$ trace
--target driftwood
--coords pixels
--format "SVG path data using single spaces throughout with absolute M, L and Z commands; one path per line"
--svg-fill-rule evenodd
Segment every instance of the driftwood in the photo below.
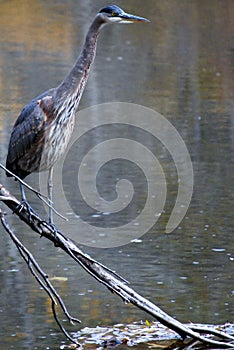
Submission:
M 58 230 L 56 232 L 46 221 L 42 220 L 36 212 L 29 213 L 26 207 L 21 205 L 19 201 L 8 191 L 0 183 L 0 200 L 8 206 L 14 213 L 37 233 L 53 242 L 56 247 L 60 247 L 72 258 L 78 263 L 91 275 L 97 280 L 108 288 L 111 292 L 120 296 L 125 303 L 131 303 L 151 315 L 165 326 L 176 332 L 184 339 L 188 337 L 213 347 L 234 348 L 234 337 L 224 332 L 218 331 L 214 329 L 202 327 L 198 328 L 192 325 L 190 326 L 183 324 L 173 318 L 154 304 L 137 293 L 127 285 L 126 280 L 113 271 L 92 258 L 80 250 L 75 242 L 66 237 L 66 235 Z M 22 255 L 27 263 L 31 272 L 51 298 L 52 304 L 52 310 L 55 318 L 60 328 L 70 340 L 79 345 L 74 339 L 72 339 L 60 323 L 56 315 L 55 307 L 58 303 L 70 322 L 79 322 L 79 320 L 70 316 L 61 298 L 49 281 L 47 275 L 43 272 L 35 261 L 33 257 L 21 243 L 14 234 L 8 223 L 4 212 L 0 209 L 0 219 L 5 229 L 10 235 Z M 201 334 L 214 335 L 222 340 L 215 340 L 201 335 Z

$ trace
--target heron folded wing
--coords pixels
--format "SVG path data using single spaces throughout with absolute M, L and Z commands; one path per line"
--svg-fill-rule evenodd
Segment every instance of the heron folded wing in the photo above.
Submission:
M 44 126 L 44 114 L 41 109 L 38 105 L 35 98 L 29 105 L 24 107 L 13 128 L 9 144 L 8 153 L 6 164 L 7 169 L 8 169 L 17 175 L 23 178 L 33 171 L 32 168 L 35 171 L 40 153 L 40 139 L 42 138 Z

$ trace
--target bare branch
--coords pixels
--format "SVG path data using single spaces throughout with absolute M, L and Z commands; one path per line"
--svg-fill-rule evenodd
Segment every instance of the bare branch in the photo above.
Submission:
M 64 313 L 70 322 L 71 323 L 75 322 L 80 323 L 81 321 L 71 316 L 68 311 L 62 299 L 53 286 L 49 280 L 48 276 L 44 272 L 40 267 L 33 256 L 15 235 L 11 229 L 2 210 L 0 208 L 0 219 L 3 226 L 10 236 L 12 240 L 16 246 L 20 254 L 23 258 L 29 267 L 30 271 L 37 281 L 42 288 L 46 291 L 49 296 L 51 300 L 51 306 L 53 313 L 55 319 L 59 327 L 68 339 L 77 345 L 80 346 L 78 342 L 71 337 L 62 325 L 57 316 L 56 310 L 55 306 L 59 303 Z
M 205 344 L 227 348 L 233 348 L 234 344 L 230 342 L 218 341 L 200 335 L 199 333 L 214 334 L 222 339 L 234 340 L 232 336 L 227 335 L 223 332 L 219 332 L 213 329 L 207 328 L 202 329 L 202 327 L 197 329 L 191 325 L 191 327 L 181 323 L 170 316 L 157 306 L 140 295 L 128 286 L 126 284 L 124 279 L 111 270 L 81 251 L 75 242 L 67 238 L 62 232 L 58 231 L 54 232 L 53 228 L 48 223 L 44 221 L 35 213 L 31 213 L 29 221 L 29 214 L 25 208 L 17 212 L 17 207 L 19 203 L 15 197 L 13 197 L 0 183 L 0 196 L 5 199 L 1 200 L 11 209 L 26 223 L 36 232 L 50 240 L 57 246 L 61 248 L 68 254 L 78 263 L 91 275 L 101 283 L 105 285 L 109 290 L 119 296 L 127 303 L 131 303 L 154 317 L 164 325 L 176 332 L 184 339 L 188 336 Z

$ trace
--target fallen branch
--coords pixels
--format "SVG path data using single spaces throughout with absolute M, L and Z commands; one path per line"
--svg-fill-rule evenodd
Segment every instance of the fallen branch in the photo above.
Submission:
M 4 202 L 14 213 L 37 233 L 53 242 L 56 246 L 61 248 L 68 254 L 78 263 L 91 275 L 101 283 L 105 285 L 111 292 L 116 294 L 122 298 L 124 302 L 131 303 L 150 314 L 167 327 L 171 329 L 181 336 L 184 339 L 190 337 L 203 343 L 218 347 L 229 348 L 234 348 L 234 337 L 219 331 L 208 328 L 204 329 L 201 328 L 197 329 L 191 325 L 190 327 L 181 323 L 170 316 L 154 304 L 137 293 L 127 285 L 124 279 L 111 270 L 81 251 L 75 242 L 66 237 L 62 232 L 58 231 L 54 232 L 53 228 L 48 223 L 44 221 L 35 213 L 28 213 L 27 209 L 23 206 L 18 210 L 20 202 L 13 196 L 0 184 L 0 200 Z M 216 336 L 224 340 L 225 338 L 228 342 L 214 340 L 200 335 L 199 333 L 214 334 L 214 331 Z M 0 217 L 4 218 L 3 213 Z

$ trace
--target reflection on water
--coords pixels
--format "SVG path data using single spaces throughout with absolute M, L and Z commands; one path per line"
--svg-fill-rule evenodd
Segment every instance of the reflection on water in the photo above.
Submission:
M 176 172 L 170 157 L 161 150 L 162 162 L 170 177 L 165 211 L 155 227 L 138 242 L 112 249 L 83 248 L 96 258 L 128 278 L 134 288 L 180 320 L 185 321 L 220 323 L 228 320 L 233 322 L 233 274 L 234 254 L 232 241 L 233 221 L 234 128 L 233 111 L 234 104 L 233 67 L 233 1 L 176 1 L 131 0 L 117 3 L 128 11 L 150 18 L 151 24 L 142 26 L 113 26 L 101 34 L 97 56 L 89 82 L 81 102 L 80 108 L 104 102 L 117 101 L 131 102 L 147 106 L 164 115 L 180 133 L 189 150 L 194 170 L 194 193 L 187 215 L 176 230 L 168 236 L 163 232 L 176 196 Z M 0 160 L 4 164 L 11 127 L 23 105 L 42 91 L 57 85 L 71 66 L 77 55 L 89 23 L 95 12 L 107 3 L 101 0 L 97 4 L 86 0 L 48 3 L 40 0 L 13 2 L 1 2 L 0 21 L 1 36 L 0 41 L 0 135 L 1 149 Z M 55 348 L 63 339 L 51 315 L 49 301 L 31 277 L 11 241 L 1 228 L 0 297 L 1 327 L 0 331 L 1 343 L 7 347 L 20 349 Z M 68 281 L 56 282 L 56 287 L 67 302 L 68 308 L 87 325 L 126 323 L 149 317 L 131 306 L 127 306 L 88 276 L 60 251 L 36 236 L 15 217 L 9 214 L 8 219 L 19 235 L 40 260 L 43 267 L 50 276 L 68 276 Z M 0 180 L 14 192 L 18 194 L 18 186 L 1 171 Z M 27 180 L 38 187 L 38 177 L 33 175 Z M 66 223 L 67 231 L 76 232 L 76 226 Z M 36 203 L 36 198 L 30 196 L 32 203 Z M 37 207 L 45 214 L 43 208 Z

